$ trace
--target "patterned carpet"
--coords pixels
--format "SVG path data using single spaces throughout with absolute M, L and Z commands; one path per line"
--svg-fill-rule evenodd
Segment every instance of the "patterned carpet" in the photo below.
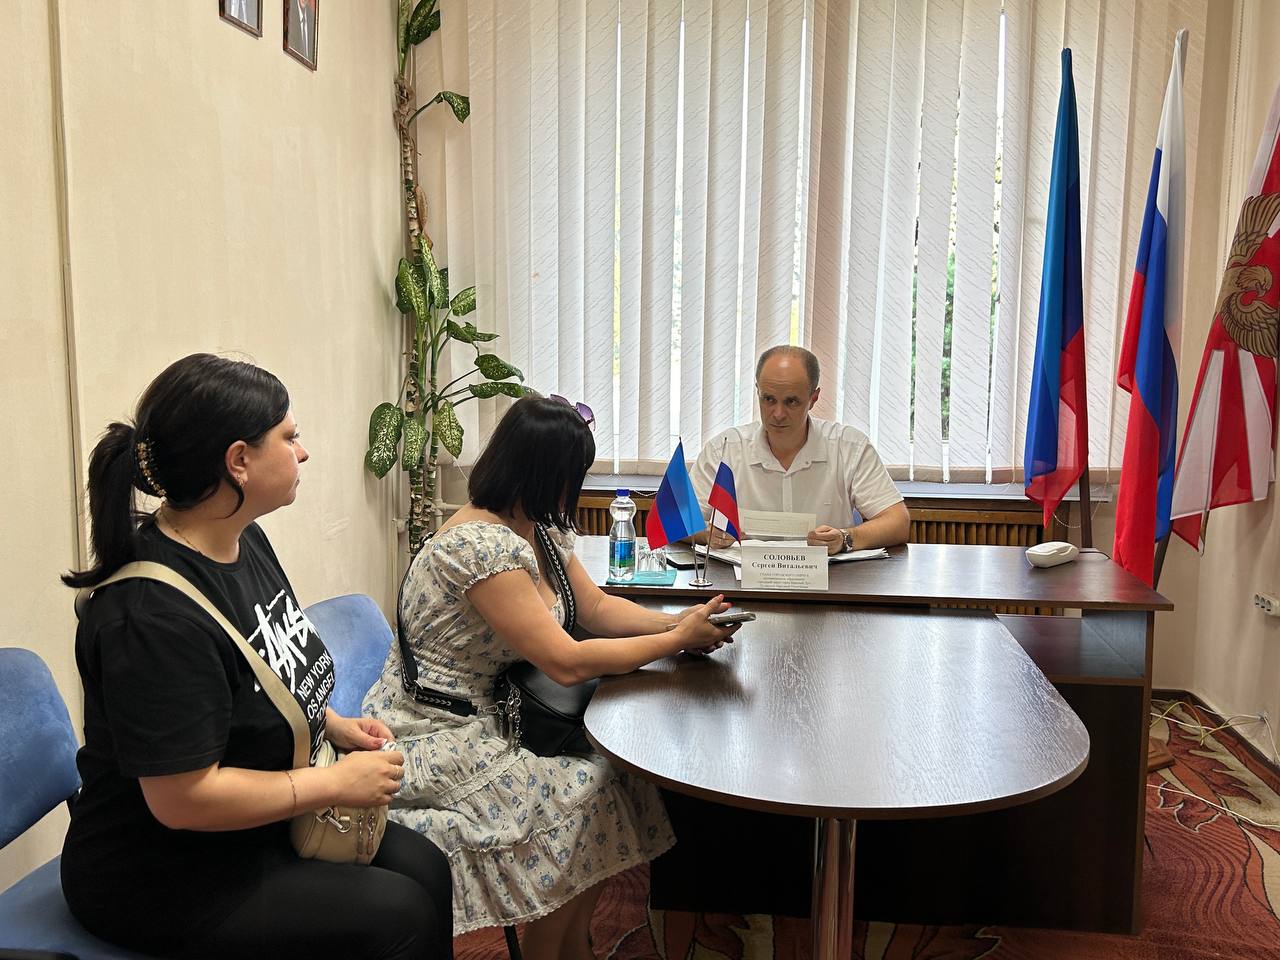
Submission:
M 1148 845 L 1144 869 L 1145 928 L 1140 938 L 989 926 L 927 927 L 874 923 L 856 925 L 855 960 L 1078 960 L 1206 960 L 1280 960 L 1280 830 L 1251 826 L 1173 789 L 1204 797 L 1258 823 L 1280 824 L 1280 777 L 1249 754 L 1235 733 L 1224 729 L 1201 740 L 1199 731 L 1160 720 L 1152 724 L 1152 737 L 1167 741 L 1176 763 L 1151 775 L 1146 826 Z M 638 868 L 609 881 L 596 912 L 592 935 L 598 957 L 623 960 L 807 960 L 810 956 L 808 921 L 762 915 L 691 914 L 647 911 L 647 871 Z M 457 941 L 457 960 L 506 960 L 501 931 L 471 933 Z M 1222 720 L 1203 710 L 1157 701 L 1155 711 L 1170 708 L 1169 719 L 1215 728 Z

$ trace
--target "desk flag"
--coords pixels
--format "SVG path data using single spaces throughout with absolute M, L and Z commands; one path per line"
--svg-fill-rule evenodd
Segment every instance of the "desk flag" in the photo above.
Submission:
M 1231 245 L 1188 416 L 1174 482 L 1171 509 L 1173 531 L 1202 551 L 1208 511 L 1217 507 L 1265 499 L 1274 476 L 1274 451 L 1278 338 L 1280 334 L 1280 86 L 1272 102 Z
M 1117 502 L 1113 560 L 1151 586 L 1153 580 L 1155 543 L 1169 534 L 1176 449 L 1178 397 L 1178 356 L 1181 340 L 1181 300 L 1185 179 L 1182 68 L 1186 47 L 1186 30 L 1177 35 L 1159 128 L 1117 376 L 1118 386 L 1131 394 Z
M 646 520 L 646 532 L 649 548 L 653 550 L 705 530 L 706 526 L 693 484 L 687 470 L 681 441 L 677 447 L 668 465 Z
M 710 507 L 724 516 L 726 532 L 740 542 L 742 538 L 733 474 L 728 464 L 722 461 L 719 466 L 708 501 Z
M 1083 313 L 1078 128 L 1070 49 L 1062 50 L 1062 81 L 1053 153 L 1038 324 L 1024 460 L 1025 495 L 1043 505 L 1043 524 L 1048 527 L 1059 502 L 1082 475 L 1088 452 Z

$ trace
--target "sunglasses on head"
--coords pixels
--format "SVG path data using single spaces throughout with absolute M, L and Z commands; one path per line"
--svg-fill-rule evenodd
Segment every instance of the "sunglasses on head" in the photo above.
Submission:
M 595 421 L 594 414 L 590 406 L 580 402 L 575 403 L 560 395 L 555 394 L 551 394 L 549 399 L 562 403 L 572 408 L 582 417 L 589 427 L 593 427 Z

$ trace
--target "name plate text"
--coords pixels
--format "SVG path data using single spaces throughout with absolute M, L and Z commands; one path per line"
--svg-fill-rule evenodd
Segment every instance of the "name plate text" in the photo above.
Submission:
M 825 545 L 811 546 L 804 543 L 774 543 L 742 544 L 742 588 L 787 591 L 828 590 L 828 554 Z

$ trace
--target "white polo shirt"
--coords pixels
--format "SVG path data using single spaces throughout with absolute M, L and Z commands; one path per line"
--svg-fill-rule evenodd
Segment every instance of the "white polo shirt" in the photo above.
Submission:
M 757 423 L 732 427 L 708 441 L 698 456 L 691 477 L 706 517 L 711 513 L 706 504 L 722 456 L 733 472 L 739 509 L 816 514 L 816 524 L 845 528 L 854 525 L 854 511 L 867 520 L 904 499 L 865 434 L 853 427 L 810 417 L 807 440 L 788 469 L 784 469 L 771 451 L 763 426 Z

